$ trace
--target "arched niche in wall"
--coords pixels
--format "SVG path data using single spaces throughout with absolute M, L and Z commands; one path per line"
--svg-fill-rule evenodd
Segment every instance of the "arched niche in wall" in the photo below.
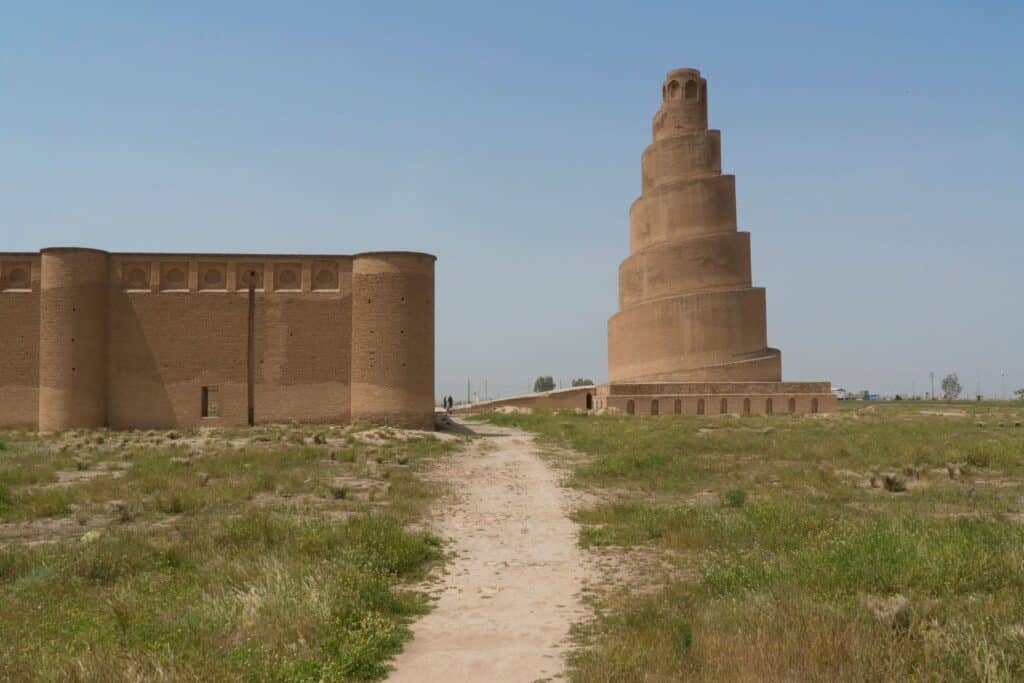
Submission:
M 301 277 L 302 267 L 300 263 L 276 263 L 274 266 L 274 287 L 275 291 L 297 291 L 301 290 Z
M 161 264 L 160 273 L 161 271 L 160 288 L 163 291 L 183 291 L 189 288 L 188 281 L 189 265 L 185 262 L 167 262 Z
M 226 289 L 226 264 L 222 263 L 200 263 L 199 268 L 199 289 L 216 291 Z
M 122 287 L 127 290 L 146 291 L 150 291 L 150 282 L 151 264 L 147 262 L 127 262 L 122 265 Z
M 339 287 L 338 263 L 334 262 L 324 261 L 315 261 L 312 266 L 312 289 L 315 291 L 337 291 Z

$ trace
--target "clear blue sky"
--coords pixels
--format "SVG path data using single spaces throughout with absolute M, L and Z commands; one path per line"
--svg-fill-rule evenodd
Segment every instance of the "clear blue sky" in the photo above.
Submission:
M 785 379 L 830 379 L 838 386 L 887 392 L 925 391 L 929 372 L 956 372 L 971 393 L 980 369 L 985 393 L 998 393 L 1003 370 L 1008 389 L 1024 386 L 1024 182 L 1024 2 L 701 3 L 548 2 L 539 3 L 136 2 L 3 3 L 0 20 L 0 250 L 32 250 L 51 245 L 85 245 L 117 250 L 339 252 L 399 248 L 437 253 L 437 392 L 464 395 L 467 376 L 496 394 L 523 392 L 537 375 L 606 377 L 606 318 L 616 310 L 618 262 L 628 254 L 628 207 L 639 191 L 639 155 L 647 144 L 665 70 L 695 66 L 709 79 L 710 125 L 723 131 L 723 167 L 737 176 L 739 223 L 752 233 L 754 280 L 768 291 L 769 343 L 782 349 Z

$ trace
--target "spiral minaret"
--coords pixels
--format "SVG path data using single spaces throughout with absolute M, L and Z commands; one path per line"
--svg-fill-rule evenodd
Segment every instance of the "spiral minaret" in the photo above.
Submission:
M 707 82 L 696 69 L 684 68 L 668 72 L 663 85 L 661 106 L 653 118 L 653 143 L 642 153 L 642 193 L 630 209 L 630 255 L 619 267 L 619 310 L 608 322 L 608 381 L 624 383 L 754 381 L 781 381 L 781 352 L 767 346 L 765 290 L 751 283 L 749 233 L 737 231 L 735 177 L 721 174 L 720 131 L 707 128 Z

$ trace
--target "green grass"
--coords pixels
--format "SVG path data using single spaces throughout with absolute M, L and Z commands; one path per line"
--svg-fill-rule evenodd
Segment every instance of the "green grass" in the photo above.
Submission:
M 189 435 L 89 434 L 44 438 L 5 436 L 8 448 L 0 454 L 0 531 L 17 531 L 10 543 L 0 539 L 0 668 L 5 680 L 147 680 L 156 679 L 306 681 L 375 680 L 386 674 L 386 662 L 409 636 L 408 622 L 427 608 L 424 596 L 405 587 L 443 557 L 438 538 L 407 528 L 438 493 L 417 474 L 427 462 L 460 446 L 431 439 L 368 444 L 303 438 L 304 429 L 258 430 L 246 444 L 227 443 L 247 433 L 219 434 L 199 445 L 181 443 Z M 339 500 L 331 491 L 338 476 L 356 486 L 351 495 Z M 70 472 L 96 475 L 55 484 Z
M 593 601 L 599 617 L 578 629 L 580 649 L 573 659 L 572 677 L 578 681 L 723 680 L 1018 680 L 1024 676 L 1024 438 L 1021 404 L 846 404 L 835 417 L 639 418 L 558 414 L 491 414 L 486 419 L 535 431 L 544 443 L 576 449 L 589 457 L 571 463 L 570 483 L 603 501 L 576 512 L 582 546 L 639 562 L 632 586 L 611 585 Z M 895 595 L 906 597 L 909 607 L 904 623 L 870 607 Z M 926 415 L 921 411 L 966 409 L 964 417 Z M 884 484 L 887 477 L 905 482 L 906 490 Z

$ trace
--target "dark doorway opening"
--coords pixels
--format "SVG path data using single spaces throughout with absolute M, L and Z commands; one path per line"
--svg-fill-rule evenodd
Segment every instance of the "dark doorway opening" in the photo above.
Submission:
M 593 399 L 592 394 L 588 393 L 586 395 L 586 409 L 588 410 L 592 410 L 593 408 Z
M 201 389 L 201 417 L 206 418 L 219 417 L 219 402 L 218 398 L 219 392 L 217 386 L 203 386 Z

